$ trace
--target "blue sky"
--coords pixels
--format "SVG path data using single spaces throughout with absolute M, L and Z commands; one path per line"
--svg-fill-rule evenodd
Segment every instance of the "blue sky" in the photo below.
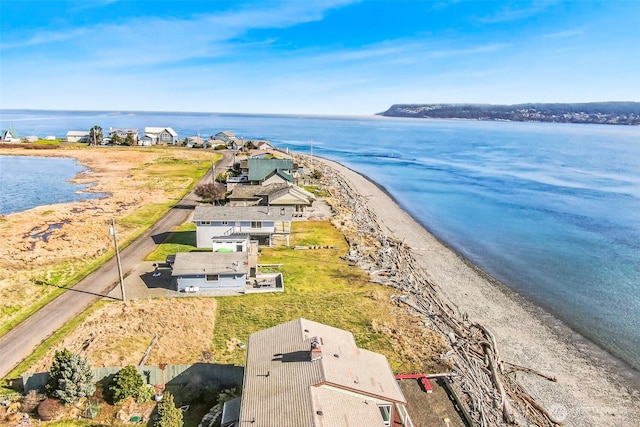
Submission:
M 640 1 L 455 1 L 352 1 L 348 0 L 250 1 L 0 0 L 0 108 L 91 110 L 126 110 L 363 115 L 384 111 L 393 103 L 484 103 L 640 101 Z

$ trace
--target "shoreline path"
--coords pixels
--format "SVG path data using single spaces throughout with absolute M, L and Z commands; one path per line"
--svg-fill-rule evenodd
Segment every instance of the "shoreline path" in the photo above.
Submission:
M 620 363 L 611 365 L 611 357 L 538 308 L 493 279 L 440 241 L 406 212 L 381 188 L 365 176 L 336 162 L 322 158 L 313 158 L 343 178 L 365 202 L 366 206 L 374 215 L 383 232 L 403 242 L 412 249 L 418 265 L 436 285 L 443 300 L 454 305 L 460 313 L 466 313 L 471 321 L 479 322 L 494 333 L 503 360 L 555 376 L 558 382 L 551 382 L 539 376 L 522 373 L 517 376 L 518 382 L 552 414 L 566 425 L 577 426 L 640 425 L 640 406 L 636 405 L 640 397 L 640 379 L 638 373 Z
M 71 319 L 84 311 L 92 304 L 109 293 L 119 282 L 115 256 L 107 262 L 52 301 L 0 338 L 0 378 L 6 377 L 14 368 L 31 354 L 45 340 L 52 335 Z M 153 237 L 185 222 L 198 200 L 192 190 L 163 217 L 140 237 L 120 252 L 123 275 L 127 274 L 157 246 Z M 232 155 L 226 152 L 216 166 L 228 166 L 232 160 Z M 200 181 L 211 180 L 213 173 L 210 169 Z

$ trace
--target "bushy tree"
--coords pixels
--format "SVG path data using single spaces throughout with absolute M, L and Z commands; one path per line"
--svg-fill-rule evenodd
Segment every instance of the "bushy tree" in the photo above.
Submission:
M 158 409 L 158 416 L 155 421 L 154 427 L 182 427 L 184 423 L 183 420 L 183 414 L 181 410 L 175 406 L 173 395 L 170 393 L 165 391 L 163 398 L 158 404 L 157 411 Z
M 135 367 L 130 365 L 120 370 L 114 377 L 109 387 L 109 389 L 113 403 L 118 404 L 122 402 L 131 396 L 137 397 L 140 390 L 144 385 L 144 380 L 142 376 Z
M 226 185 L 216 182 L 212 183 L 208 183 L 199 185 L 193 190 L 195 194 L 203 199 L 211 201 L 224 200 L 226 193 Z
M 67 404 L 73 403 L 80 398 L 90 396 L 95 392 L 95 385 L 92 371 L 87 359 L 65 349 L 61 351 L 56 351 L 52 365 L 49 372 L 49 380 L 45 388 L 49 397 L 58 399 Z
M 143 403 L 151 401 L 154 397 L 156 393 L 154 387 L 148 384 L 144 384 L 136 393 L 134 396 L 137 403 Z
M 215 176 L 215 181 L 219 183 L 226 183 L 229 175 L 228 172 L 222 172 Z
M 316 169 L 317 170 L 312 170 L 314 171 L 310 174 L 311 178 L 315 179 L 317 180 L 322 178 L 322 172 Z
M 62 417 L 64 413 L 64 405 L 60 401 L 55 399 L 47 398 L 39 404 L 37 411 L 39 416 L 43 421 L 47 421 L 56 420 Z
M 117 134 L 115 133 L 114 133 L 111 138 L 113 144 L 116 145 L 121 145 L 123 142 L 123 138 Z
M 125 138 L 123 142 L 123 145 L 130 146 L 134 145 L 136 142 L 132 134 L 130 133 L 128 133 Z

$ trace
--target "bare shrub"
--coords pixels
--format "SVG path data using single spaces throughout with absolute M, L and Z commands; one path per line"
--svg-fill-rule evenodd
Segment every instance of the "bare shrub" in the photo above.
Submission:
M 64 415 L 65 409 L 64 405 L 57 399 L 47 398 L 39 404 L 38 409 L 38 414 L 43 421 L 49 421 L 56 420 L 60 419 Z
M 23 397 L 21 406 L 21 410 L 24 412 L 29 413 L 35 410 L 43 399 L 46 397 L 35 390 L 31 390 L 27 395 Z

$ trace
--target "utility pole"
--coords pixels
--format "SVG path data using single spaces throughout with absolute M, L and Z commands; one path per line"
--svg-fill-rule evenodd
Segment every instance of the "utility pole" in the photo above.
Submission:
M 117 266 L 118 270 L 122 297 L 122 301 L 126 301 L 123 277 L 121 264 L 119 251 L 115 226 L 115 220 L 116 219 L 112 218 L 112 223 L 110 227 L 110 232 L 113 236 L 116 255 Z

